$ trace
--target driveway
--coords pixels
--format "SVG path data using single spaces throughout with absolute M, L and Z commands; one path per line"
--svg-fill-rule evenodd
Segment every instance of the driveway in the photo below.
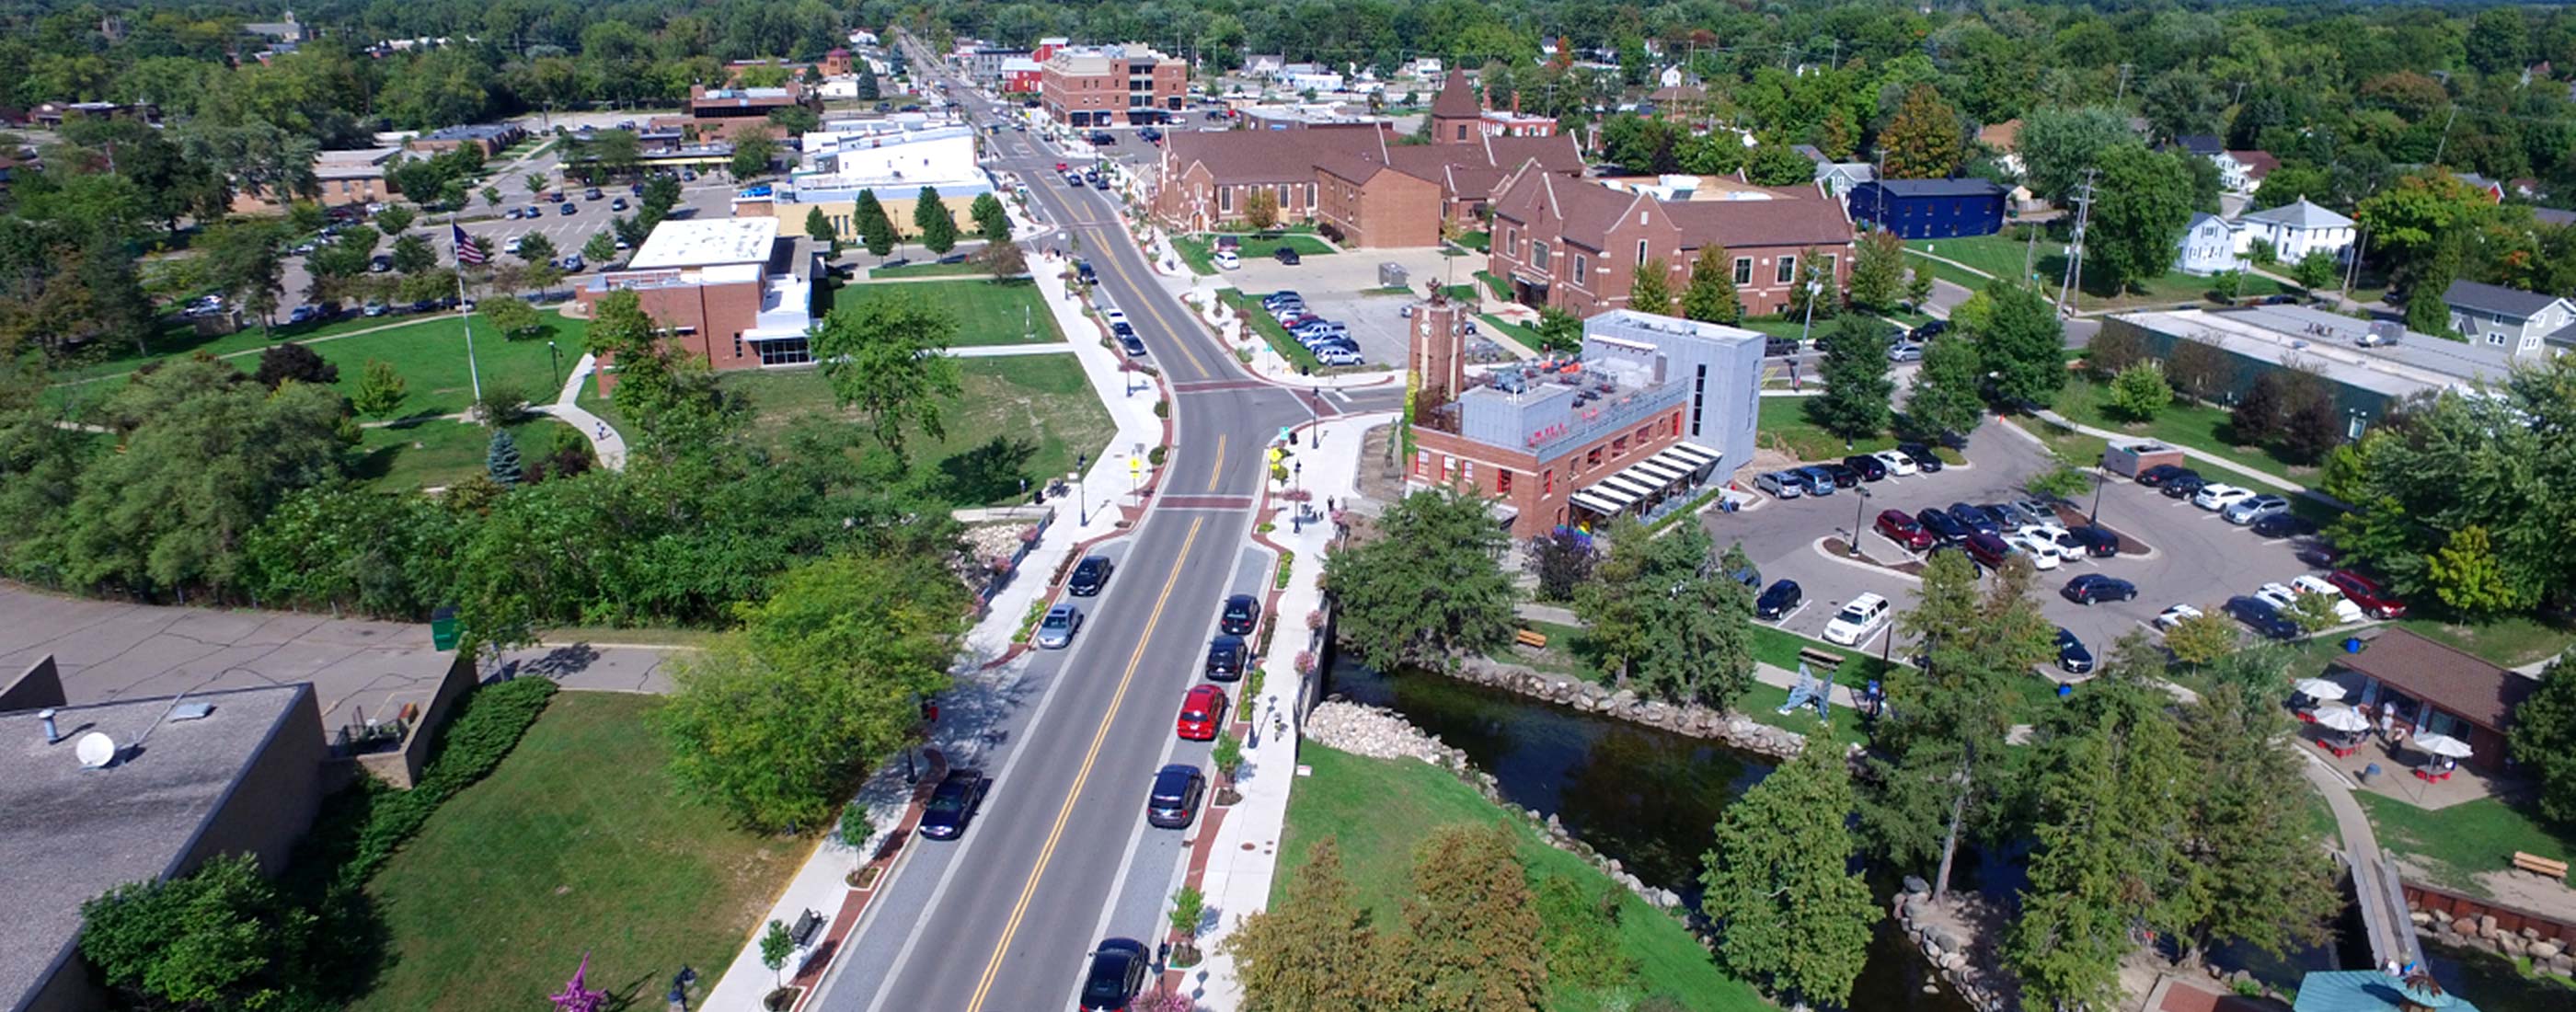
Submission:
M 2175 603 L 2189 603 L 2211 612 L 2229 596 L 2315 570 L 2299 560 L 2291 540 L 2266 540 L 2215 515 L 2115 477 L 2102 488 L 2099 522 L 2151 545 L 2151 554 L 2072 562 L 2038 575 L 2043 614 L 2076 634 L 2099 657 L 2122 635 L 2145 626 L 2158 612 Z M 1710 512 L 1701 519 L 1721 547 L 1740 539 L 1767 583 L 1784 577 L 1800 583 L 1807 605 L 1781 622 L 1789 630 L 1818 638 L 1837 610 L 1861 592 L 1881 593 L 1903 611 L 1916 604 L 1918 581 L 1876 565 L 1827 555 L 1816 545 L 1822 538 L 1846 536 L 1857 516 L 1865 530 L 1881 510 L 1942 508 L 1959 501 L 1983 504 L 2027 497 L 2019 483 L 2050 466 L 2046 452 L 2002 422 L 1988 421 L 1968 444 L 1969 468 L 1951 467 L 1938 474 L 1894 477 L 1819 499 L 1763 500 L 1759 506 L 1730 514 Z M 2131 581 L 2141 592 L 2134 601 L 2085 606 L 2072 604 L 2057 593 L 2069 579 L 2084 573 L 2100 573 Z M 1894 561 L 1917 557 L 1873 532 L 1863 535 L 1863 549 L 1871 558 Z M 2078 498 L 2078 508 L 2091 508 L 2090 494 Z M 1876 649 L 1889 648 L 1883 637 L 1869 642 Z

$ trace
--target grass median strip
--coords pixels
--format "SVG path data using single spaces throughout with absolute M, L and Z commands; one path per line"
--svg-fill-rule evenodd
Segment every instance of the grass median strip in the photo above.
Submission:
M 1311 351 L 1296 341 L 1260 303 L 1258 299 L 1230 287 L 1220 292 L 1230 307 L 1241 313 L 1251 328 L 1279 355 L 1289 364 L 1308 370 L 1320 370 L 1324 368 Z

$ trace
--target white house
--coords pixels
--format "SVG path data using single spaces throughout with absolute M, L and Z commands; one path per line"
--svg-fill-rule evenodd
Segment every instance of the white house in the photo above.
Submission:
M 1822 186 L 1827 196 L 1846 201 L 1853 187 L 1877 179 L 1874 164 L 1866 162 L 1844 162 L 1818 161 L 1816 165 L 1815 181 Z
M 2248 252 L 2256 240 L 2269 241 L 2279 261 L 2290 263 L 2303 259 L 2312 251 L 2323 250 L 2340 258 L 2348 254 L 2355 240 L 2355 223 L 2350 219 L 2314 204 L 2303 197 L 2291 204 L 2247 213 L 2237 218 L 2235 248 L 2238 253 Z
M 2232 192 L 2250 194 L 2258 187 L 2270 171 L 2278 167 L 2278 160 L 2266 152 L 2255 150 L 2224 150 L 2208 156 L 2219 170 L 2222 186 Z
M 2204 213 L 2194 215 L 2178 245 L 2176 268 L 2186 274 L 2206 276 L 2225 271 L 2245 269 L 2249 264 L 2237 241 L 2238 225 L 2223 219 Z

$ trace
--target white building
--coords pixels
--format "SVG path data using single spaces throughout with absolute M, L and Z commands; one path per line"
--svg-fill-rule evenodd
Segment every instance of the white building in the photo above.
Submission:
M 2303 197 L 2291 204 L 2244 214 L 2236 220 L 2235 250 L 2240 253 L 2249 252 L 2257 239 L 2270 243 L 2278 260 L 2294 264 L 2314 251 L 2322 250 L 2341 258 L 2347 255 L 2355 240 L 2356 228 L 2352 220 L 2308 201 Z
M 2249 264 L 2237 239 L 2239 228 L 2237 224 L 2202 212 L 2194 215 L 2178 245 L 2176 268 L 2186 274 L 2206 276 L 2224 271 L 2244 270 Z
M 1312 91 L 1319 93 L 1339 92 L 1345 89 L 1345 79 L 1342 74 L 1324 70 L 1283 73 L 1280 78 L 1281 83 L 1290 90 L 1299 92 Z

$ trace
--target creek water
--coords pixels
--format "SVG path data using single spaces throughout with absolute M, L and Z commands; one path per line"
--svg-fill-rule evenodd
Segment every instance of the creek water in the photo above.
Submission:
M 1332 663 L 1324 691 L 1361 703 L 1388 708 L 1467 755 L 1478 768 L 1493 775 L 1506 801 L 1556 817 L 1565 828 L 1649 884 L 1673 890 L 1696 906 L 1701 859 L 1724 808 L 1772 769 L 1768 759 L 1712 742 L 1585 713 L 1429 673 L 1383 674 L 1343 658 Z M 1947 985 L 1925 992 L 1938 978 L 1890 917 L 1876 927 L 1871 950 L 1848 1007 L 1871 1012 L 1971 1012 Z M 2443 985 L 2489 1012 L 2568 1012 L 2576 1007 L 2576 989 L 2524 977 L 2501 958 L 2435 951 L 2427 962 Z M 2210 954 L 2213 964 L 2246 969 L 2267 981 L 2294 986 L 2303 971 L 2370 966 L 2355 908 L 2347 907 L 2331 942 L 2279 957 L 2226 947 Z M 2025 884 L 2018 848 L 1964 848 L 1953 874 L 1953 888 L 2010 896 Z M 1889 898 L 1896 876 L 1871 876 L 1882 902 Z

